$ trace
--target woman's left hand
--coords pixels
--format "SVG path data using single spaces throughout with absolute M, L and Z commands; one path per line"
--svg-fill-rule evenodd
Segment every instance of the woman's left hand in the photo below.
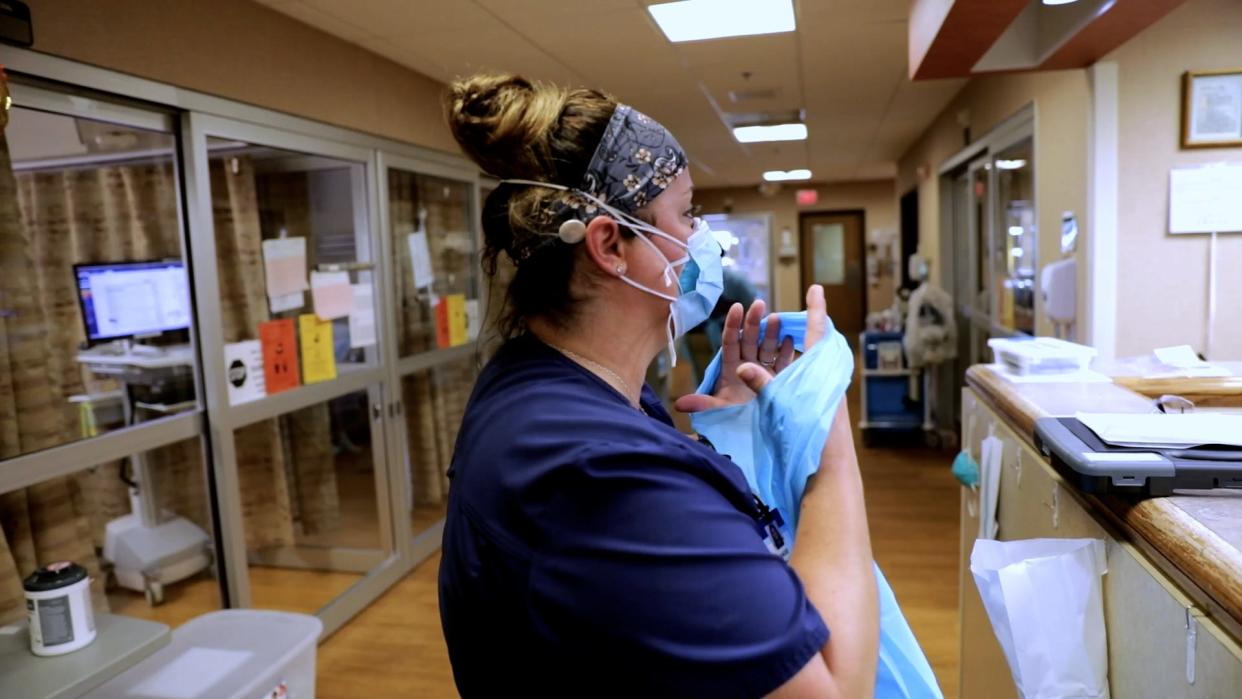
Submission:
M 735 303 L 728 311 L 722 333 L 722 367 L 714 395 L 690 394 L 677 399 L 674 406 L 679 412 L 690 413 L 744 403 L 756 395 L 738 376 L 737 369 L 744 362 L 756 363 L 773 375 L 778 373 L 794 361 L 794 347 L 791 337 L 777 347 L 780 325 L 778 316 L 771 317 L 760 343 L 760 322 L 767 310 L 764 300 L 756 300 L 744 315 L 741 303 Z

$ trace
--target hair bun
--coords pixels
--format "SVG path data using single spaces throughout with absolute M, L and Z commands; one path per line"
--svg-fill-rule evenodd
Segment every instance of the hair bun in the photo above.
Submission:
M 485 73 L 454 81 L 450 84 L 446 98 L 446 116 L 453 135 L 464 151 L 485 171 L 501 178 L 552 179 L 556 170 L 551 154 L 551 141 L 564 107 L 567 94 L 562 88 L 530 81 L 518 75 L 503 73 Z

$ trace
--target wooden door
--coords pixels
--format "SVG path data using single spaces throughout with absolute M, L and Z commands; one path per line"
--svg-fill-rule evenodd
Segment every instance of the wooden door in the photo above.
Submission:
M 819 282 L 824 287 L 828 313 L 837 329 L 853 344 L 864 328 L 866 309 L 865 265 L 863 232 L 864 218 L 862 211 L 805 213 L 800 216 L 801 242 L 802 288 Z

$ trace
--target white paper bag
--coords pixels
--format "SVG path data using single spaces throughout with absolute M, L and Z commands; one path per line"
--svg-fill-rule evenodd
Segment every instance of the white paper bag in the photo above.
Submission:
M 1104 541 L 1096 539 L 1036 539 L 1005 542 L 981 539 L 976 541 L 971 555 L 970 568 L 995 633 L 1007 659 L 1019 694 L 1026 699 L 1108 698 L 1107 649 L 1103 613 L 1101 576 L 1108 571 Z

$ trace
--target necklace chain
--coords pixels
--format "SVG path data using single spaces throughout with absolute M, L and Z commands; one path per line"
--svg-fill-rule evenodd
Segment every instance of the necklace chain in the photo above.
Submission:
M 614 379 L 625 389 L 627 398 L 633 392 L 629 383 L 624 380 L 621 376 L 607 367 L 597 362 L 572 351 L 554 344 L 548 343 L 553 349 L 555 349 L 571 359 L 590 368 L 596 369 Z M 642 410 L 641 405 L 636 407 Z

